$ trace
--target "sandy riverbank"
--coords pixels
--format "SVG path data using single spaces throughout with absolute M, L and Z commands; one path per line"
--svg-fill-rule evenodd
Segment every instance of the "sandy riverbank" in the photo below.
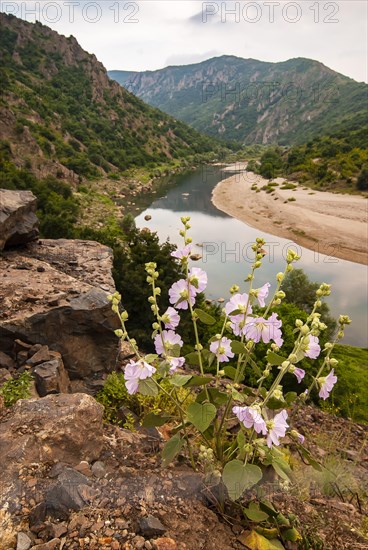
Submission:
M 221 181 L 213 191 L 212 202 L 220 210 L 260 230 L 261 237 L 262 231 L 289 239 L 302 246 L 320 253 L 363 264 L 368 264 L 368 199 L 361 196 L 337 194 L 310 190 L 299 184 L 296 190 L 282 190 L 282 177 L 275 180 L 279 185 L 271 195 L 263 191 L 257 192 L 251 188 L 255 183 L 259 189 L 270 182 L 255 174 L 243 171 Z M 287 201 L 295 197 L 295 201 Z

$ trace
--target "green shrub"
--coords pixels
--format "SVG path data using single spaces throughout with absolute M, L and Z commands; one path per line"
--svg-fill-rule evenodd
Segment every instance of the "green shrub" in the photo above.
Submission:
M 107 377 L 103 390 L 102 389 L 95 398 L 105 407 L 104 416 L 107 421 L 114 423 L 120 423 L 119 416 L 119 409 L 124 405 L 140 417 L 150 413 L 158 414 L 163 412 L 174 415 L 176 411 L 175 405 L 168 395 L 161 393 L 154 397 L 140 394 L 129 395 L 125 386 L 123 373 L 114 372 Z M 180 401 L 184 402 L 183 406 L 184 410 L 194 399 L 190 397 L 191 393 L 189 389 L 177 388 L 177 395 Z M 166 391 L 172 392 L 172 387 L 169 381 L 164 381 L 162 385 Z M 131 429 L 131 423 L 128 419 L 124 426 Z
M 24 371 L 18 378 L 9 380 L 4 383 L 0 389 L 0 394 L 4 399 L 5 406 L 9 407 L 16 403 L 19 399 L 26 399 L 30 397 L 30 388 L 33 378 L 28 371 Z

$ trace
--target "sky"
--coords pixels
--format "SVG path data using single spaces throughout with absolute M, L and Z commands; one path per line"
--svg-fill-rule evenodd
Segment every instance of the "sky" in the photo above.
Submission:
M 199 62 L 209 58 L 226 54 L 274 62 L 300 57 L 316 59 L 331 68 L 356 80 L 367 82 L 368 74 L 367 43 L 368 2 L 364 0 L 311 1 L 307 0 L 224 1 L 202 2 L 195 0 L 147 0 L 127 1 L 101 0 L 97 1 L 79 0 L 26 0 L 20 1 L 0 0 L 0 10 L 33 22 L 37 19 L 63 35 L 74 35 L 84 50 L 95 54 L 108 70 L 154 70 L 170 65 L 180 65 Z

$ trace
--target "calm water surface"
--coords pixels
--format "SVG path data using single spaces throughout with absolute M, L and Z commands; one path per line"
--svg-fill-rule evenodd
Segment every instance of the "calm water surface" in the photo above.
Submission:
M 258 287 L 268 281 L 275 287 L 275 274 L 284 270 L 286 251 L 291 246 L 301 254 L 301 259 L 297 265 L 302 268 L 313 281 L 331 283 L 332 293 L 328 300 L 332 315 L 337 316 L 341 313 L 349 315 L 354 322 L 346 329 L 344 343 L 366 347 L 368 331 L 367 316 L 368 294 L 368 271 L 366 266 L 324 255 L 317 250 L 312 251 L 299 246 L 292 242 L 261 231 L 230 217 L 216 208 L 211 201 L 212 190 L 224 176 L 219 168 L 205 167 L 195 172 L 177 177 L 167 187 L 163 186 L 154 194 L 146 195 L 136 201 L 136 207 L 145 208 L 136 218 L 137 227 L 148 227 L 159 234 L 161 242 L 167 239 L 176 244 L 181 244 L 182 240 L 178 233 L 181 228 L 180 216 L 191 215 L 191 226 L 190 234 L 193 239 L 194 252 L 202 254 L 203 259 L 195 264 L 206 270 L 209 276 L 209 284 L 205 294 L 212 299 L 229 296 L 229 289 L 235 282 L 244 291 L 248 287 L 243 282 L 250 269 L 252 258 L 250 246 L 258 236 L 264 237 L 268 244 L 266 248 L 268 253 L 264 259 L 262 267 L 257 273 L 256 286 Z M 153 216 L 149 222 L 143 218 L 147 215 Z

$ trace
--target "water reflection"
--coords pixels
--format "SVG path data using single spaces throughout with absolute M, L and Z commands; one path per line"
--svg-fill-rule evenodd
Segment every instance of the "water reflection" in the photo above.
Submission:
M 368 274 L 366 266 L 326 256 L 299 246 L 292 242 L 253 228 L 216 209 L 211 201 L 211 191 L 222 178 L 221 172 L 210 167 L 185 176 L 177 177 L 175 188 L 165 189 L 166 195 L 160 198 L 152 196 L 152 204 L 135 219 L 138 227 L 148 226 L 152 231 L 156 231 L 162 241 L 168 239 L 177 244 L 182 243 L 178 233 L 181 228 L 180 215 L 190 215 L 192 220 L 191 234 L 195 252 L 203 255 L 203 259 L 195 264 L 209 272 L 209 286 L 206 294 L 213 299 L 228 296 L 228 289 L 235 283 L 240 284 L 248 274 L 251 262 L 250 244 L 260 235 L 267 240 L 267 254 L 263 262 L 263 268 L 259 273 L 258 286 L 269 280 L 275 286 L 275 276 L 278 271 L 283 270 L 287 248 L 293 246 L 301 255 L 300 265 L 313 281 L 332 283 L 333 294 L 328 299 L 331 311 L 336 317 L 341 313 L 348 314 L 353 320 L 353 324 L 346 329 L 345 343 L 363 346 L 367 346 L 367 332 Z M 153 218 L 148 222 L 143 219 L 148 213 Z

